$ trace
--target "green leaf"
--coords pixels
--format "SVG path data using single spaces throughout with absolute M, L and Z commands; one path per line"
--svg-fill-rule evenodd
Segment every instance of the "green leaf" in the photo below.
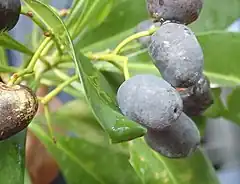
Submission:
M 73 27 L 76 23 L 76 22 L 80 23 L 79 22 L 82 18 L 84 11 L 85 13 L 86 6 L 88 2 L 88 0 L 75 0 L 72 5 L 70 11 L 70 12 L 65 21 L 66 27 L 67 25 L 68 30 L 72 28 L 70 27 Z
M 0 47 L 0 65 L 7 66 L 8 64 L 8 60 L 6 54 L 6 49 L 5 49 L 2 47 Z
M 9 66 L 0 65 L 0 72 L 3 73 L 13 72 L 17 72 L 19 70 L 17 68 Z
M 40 122 L 44 122 L 42 117 L 37 118 L 30 128 L 31 128 L 45 145 L 57 161 L 68 183 L 73 184 L 85 183 L 94 184 L 102 183 L 100 184 L 139 184 L 140 182 L 134 171 L 128 162 L 129 154 L 120 144 L 110 145 L 107 137 L 94 118 L 88 105 L 83 101 L 77 100 L 79 101 L 73 101 L 66 104 L 57 112 L 52 115 L 53 125 L 57 141 L 56 146 L 52 141 L 50 137 L 46 134 L 46 126 L 41 125 Z
M 100 69 L 101 72 L 104 76 L 112 88 L 115 93 L 117 93 L 117 91 L 120 86 L 124 81 L 124 76 L 121 74 L 117 73 L 113 71 L 107 71 L 103 70 L 102 72 Z
M 229 111 L 234 114 L 239 114 L 239 110 L 240 98 L 240 87 L 238 86 L 237 86 L 228 97 L 227 100 L 227 106 Z
M 16 40 L 11 37 L 8 33 L 3 33 L 1 34 L 0 35 L 0 45 L 5 48 L 16 50 L 20 52 L 24 53 L 28 55 L 32 55 L 33 53 L 32 51 L 22 44 Z
M 126 38 L 131 35 L 134 34 L 134 30 L 130 29 L 125 32 L 122 32 L 116 35 L 106 39 L 99 41 L 97 41 L 87 46 L 82 48 L 83 53 L 84 52 L 90 51 L 94 52 L 101 51 L 111 48 L 109 49 L 114 49 L 117 45 L 119 43 Z M 77 48 L 80 46 L 76 44 L 75 47 Z
M 240 87 L 238 86 L 234 88 L 232 92 L 228 95 L 227 100 L 227 107 L 223 113 L 222 115 L 224 118 L 236 123 L 240 124 L 240 114 L 238 108 L 239 110 L 240 94 Z
M 113 5 L 114 0 L 88 0 L 86 1 L 80 1 L 76 3 L 72 13 L 74 14 L 71 18 L 70 16 L 70 22 L 67 22 L 70 34 L 74 40 L 80 33 L 82 33 L 88 31 L 100 25 L 105 19 L 108 15 Z M 83 34 L 80 36 L 83 37 Z
M 0 182 L 6 184 L 24 184 L 25 168 L 25 142 L 26 132 L 25 130 L 8 139 L 0 142 L 0 147 L 1 151 L 0 156 L 0 162 L 1 166 L 0 171 Z
M 145 0 L 131 1 L 133 0 L 120 0 L 115 2 L 114 7 L 113 7 L 111 12 L 104 22 L 98 27 L 87 34 L 86 35 L 82 40 L 77 43 L 80 44 L 76 47 L 78 48 L 82 47 L 107 38 L 128 30 L 134 27 L 141 21 L 148 18 L 148 14 L 146 10 Z
M 205 134 L 205 130 L 207 121 L 207 117 L 203 115 L 204 116 L 197 116 L 191 117 L 191 118 L 197 126 L 199 130 L 201 136 L 204 136 Z
M 137 174 L 141 179 L 142 183 L 151 184 L 161 183 L 170 184 L 187 184 L 185 183 L 194 184 L 219 184 L 218 180 L 212 167 L 210 163 L 204 155 L 203 152 L 198 150 L 194 155 L 188 158 L 184 159 L 169 159 L 160 155 L 156 152 L 152 151 L 146 144 L 142 137 L 129 143 L 129 147 L 131 155 L 130 162 Z
M 240 1 L 238 0 L 227 0 L 229 1 L 223 0 L 206 0 L 205 2 L 204 0 L 204 5 L 200 14 L 200 16 L 197 21 L 190 25 L 191 28 L 196 32 L 203 32 L 215 30 L 223 30 L 225 29 L 232 23 L 237 19 L 238 19 L 240 15 L 240 11 L 238 7 L 240 6 Z
M 1 73 L 16 72 L 17 70 L 17 68 L 9 66 L 8 65 L 8 59 L 6 55 L 6 49 L 2 47 L 0 47 L 0 71 Z M 3 77 L 2 75 L 1 77 Z
M 102 126 L 110 137 L 112 143 L 116 143 L 125 141 L 133 139 L 141 136 L 145 134 L 146 130 L 135 122 L 129 120 L 124 116 L 120 113 L 116 103 L 115 94 L 111 87 L 107 81 L 104 77 L 98 70 L 94 68 L 90 61 L 84 56 L 82 55 L 80 51 L 76 54 L 71 39 L 67 30 L 60 17 L 46 5 L 38 1 L 28 0 L 24 0 L 29 7 L 36 14 L 43 19 L 46 24 L 50 26 L 51 30 L 55 31 L 55 29 L 65 30 L 64 34 L 66 37 L 60 39 L 62 44 L 66 46 L 66 50 L 68 51 L 75 63 L 77 70 L 79 76 L 84 87 L 85 92 L 89 103 L 97 119 Z M 58 37 L 62 35 L 55 34 Z
M 239 50 L 240 38 L 240 33 L 218 32 L 209 32 L 211 33 L 198 34 L 198 38 L 201 45 L 204 53 L 205 63 L 204 69 L 206 74 L 210 79 L 214 83 L 218 84 L 222 86 L 234 86 L 240 83 L 240 74 L 237 68 L 240 66 L 238 59 L 240 56 Z
M 212 118 L 217 118 L 221 116 L 224 112 L 225 111 L 225 107 L 221 99 L 221 88 L 213 88 L 211 89 L 212 91 L 214 101 L 214 105 L 213 103 L 204 113 L 204 117 L 205 116 Z
M 35 0 L 23 0 L 24 4 L 30 9 L 34 12 L 32 13 L 39 18 L 47 28 L 47 29 L 52 31 L 59 40 L 61 37 L 61 35 L 64 30 L 61 23 L 58 19 L 55 18 L 56 14 L 56 12 L 52 7 L 45 4 L 39 1 Z M 59 19 L 61 20 L 60 17 Z

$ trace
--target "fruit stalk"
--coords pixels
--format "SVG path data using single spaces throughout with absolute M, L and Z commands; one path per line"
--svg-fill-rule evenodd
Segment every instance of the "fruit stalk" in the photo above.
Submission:
M 50 101 L 58 94 L 67 86 L 69 85 L 76 80 L 80 79 L 79 78 L 78 75 L 75 75 L 68 80 L 64 82 L 57 87 L 47 95 L 44 98 L 40 99 L 40 102 L 45 105 L 49 103 L 49 101 Z
M 124 40 L 116 47 L 112 53 L 114 54 L 118 54 L 121 50 L 124 47 L 129 43 L 134 40 L 138 39 L 142 37 L 149 36 L 154 33 L 157 29 L 158 28 L 154 27 L 148 30 L 149 31 L 144 31 L 134 34 L 130 36 Z
M 9 86 L 14 84 L 18 79 L 24 77 L 24 75 L 29 74 L 31 74 L 32 73 L 36 63 L 41 55 L 43 50 L 44 50 L 46 46 L 51 40 L 51 39 L 52 38 L 48 37 L 44 39 L 42 43 L 37 50 L 30 61 L 26 69 L 24 69 L 24 70 L 14 74 L 13 75 L 9 81 L 8 84 Z

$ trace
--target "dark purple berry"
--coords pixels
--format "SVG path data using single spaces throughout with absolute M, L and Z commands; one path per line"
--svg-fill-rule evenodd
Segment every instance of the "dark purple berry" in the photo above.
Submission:
M 137 75 L 129 79 L 122 84 L 118 90 L 117 95 L 117 101 L 120 109 L 123 114 L 133 121 L 137 122 L 145 127 L 150 128 L 161 130 L 168 127 L 179 117 L 182 112 L 182 101 L 180 96 L 178 92 L 168 83 L 162 79 L 156 76 L 152 75 L 144 74 L 146 75 Z
M 182 113 L 178 120 L 168 129 L 167 130 L 159 131 L 152 129 L 148 129 L 147 133 L 145 136 L 145 140 L 148 145 L 154 150 L 164 156 L 170 158 L 182 158 L 190 156 L 196 149 L 200 144 L 200 134 L 195 124 L 188 116 L 183 113 Z
M 185 89 L 178 89 L 178 90 L 183 101 L 183 111 L 189 116 L 198 116 L 200 115 L 214 103 L 213 98 L 213 96 L 211 92 L 210 83 L 208 79 L 204 76 L 195 84 L 195 85 Z
M 180 23 L 185 24 L 189 24 L 197 20 L 202 9 L 203 4 L 203 0 L 146 0 L 147 6 L 148 11 L 152 18 L 157 19 L 155 20 L 165 19 L 163 20 L 177 21 Z
M 9 31 L 15 27 L 19 19 L 21 8 L 21 4 L 20 0 L 0 0 L 0 31 Z
M 161 26 L 151 37 L 151 43 L 149 47 L 149 53 L 152 58 L 155 65 L 158 69 L 165 80 L 175 87 L 183 87 L 187 88 L 195 84 L 199 80 L 202 75 L 203 70 L 204 60 L 203 52 L 199 43 L 196 37 L 192 31 L 186 26 L 181 24 L 173 23 L 166 23 Z

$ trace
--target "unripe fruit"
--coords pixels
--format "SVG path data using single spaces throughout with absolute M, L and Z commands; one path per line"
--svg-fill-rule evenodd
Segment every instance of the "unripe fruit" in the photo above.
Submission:
M 204 76 L 195 84 L 195 85 L 185 89 L 178 89 L 180 94 L 183 101 L 183 111 L 189 116 L 196 116 L 200 115 L 208 108 L 213 104 L 213 96 L 211 92 L 210 83 L 208 79 Z
M 157 20 L 164 19 L 164 20 L 177 21 L 180 23 L 185 24 L 189 24 L 195 21 L 198 17 L 202 9 L 203 4 L 203 0 L 146 0 L 147 4 L 147 8 L 149 13 L 151 17 Z
M 152 75 L 145 74 L 143 75 L 137 75 L 129 79 L 122 84 L 118 90 L 117 95 L 117 101 L 120 109 L 123 114 L 133 121 L 137 122 L 145 127 L 150 128 L 161 130 L 168 127 L 179 117 L 182 112 L 182 101 L 180 96 L 178 92 L 172 86 L 162 79 L 156 76 Z
M 16 134 L 26 128 L 34 117 L 37 111 L 38 107 L 38 103 L 37 98 L 30 88 L 27 87 L 22 85 L 18 85 L 12 86 L 10 87 L 2 83 L 0 83 L 0 96 L 1 100 L 0 105 L 0 140 L 3 140 L 8 138 Z
M 0 0 L 0 31 L 9 31 L 15 27 L 19 19 L 21 10 L 21 4 L 20 0 Z
M 188 116 L 183 113 L 182 113 L 178 120 L 167 130 L 161 131 L 157 131 L 152 129 L 148 129 L 148 131 L 146 135 L 145 136 L 145 140 L 148 145 L 154 150 L 164 156 L 170 158 L 182 158 L 190 156 L 196 149 L 200 144 L 200 134 L 195 124 Z
M 151 38 L 151 43 L 149 47 L 149 53 L 152 58 L 155 65 L 158 69 L 165 80 L 175 87 L 189 87 L 195 84 L 199 80 L 202 75 L 203 70 L 204 60 L 203 52 L 199 43 L 193 32 L 187 27 L 185 25 L 173 23 L 166 23 L 161 26 L 161 28 L 154 33 Z
M 160 27 L 160 24 L 162 23 L 158 22 L 154 23 L 153 20 L 149 19 L 150 20 L 145 20 L 139 23 L 136 27 L 135 31 L 136 33 L 149 30 L 150 28 L 154 26 L 159 27 Z M 138 42 L 143 45 L 143 46 L 148 47 L 151 42 L 151 36 L 144 36 L 146 37 L 142 37 L 138 39 Z

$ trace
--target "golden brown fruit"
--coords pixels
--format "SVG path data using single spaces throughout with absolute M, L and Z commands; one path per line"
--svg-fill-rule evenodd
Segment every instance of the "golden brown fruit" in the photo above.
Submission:
M 33 93 L 31 89 L 25 86 L 21 85 L 8 86 L 4 83 L 0 83 L 0 100 L 1 98 L 0 105 L 0 140 L 3 140 L 8 138 L 16 134 L 26 128 L 34 117 L 37 111 L 38 107 L 38 103 L 36 95 Z

